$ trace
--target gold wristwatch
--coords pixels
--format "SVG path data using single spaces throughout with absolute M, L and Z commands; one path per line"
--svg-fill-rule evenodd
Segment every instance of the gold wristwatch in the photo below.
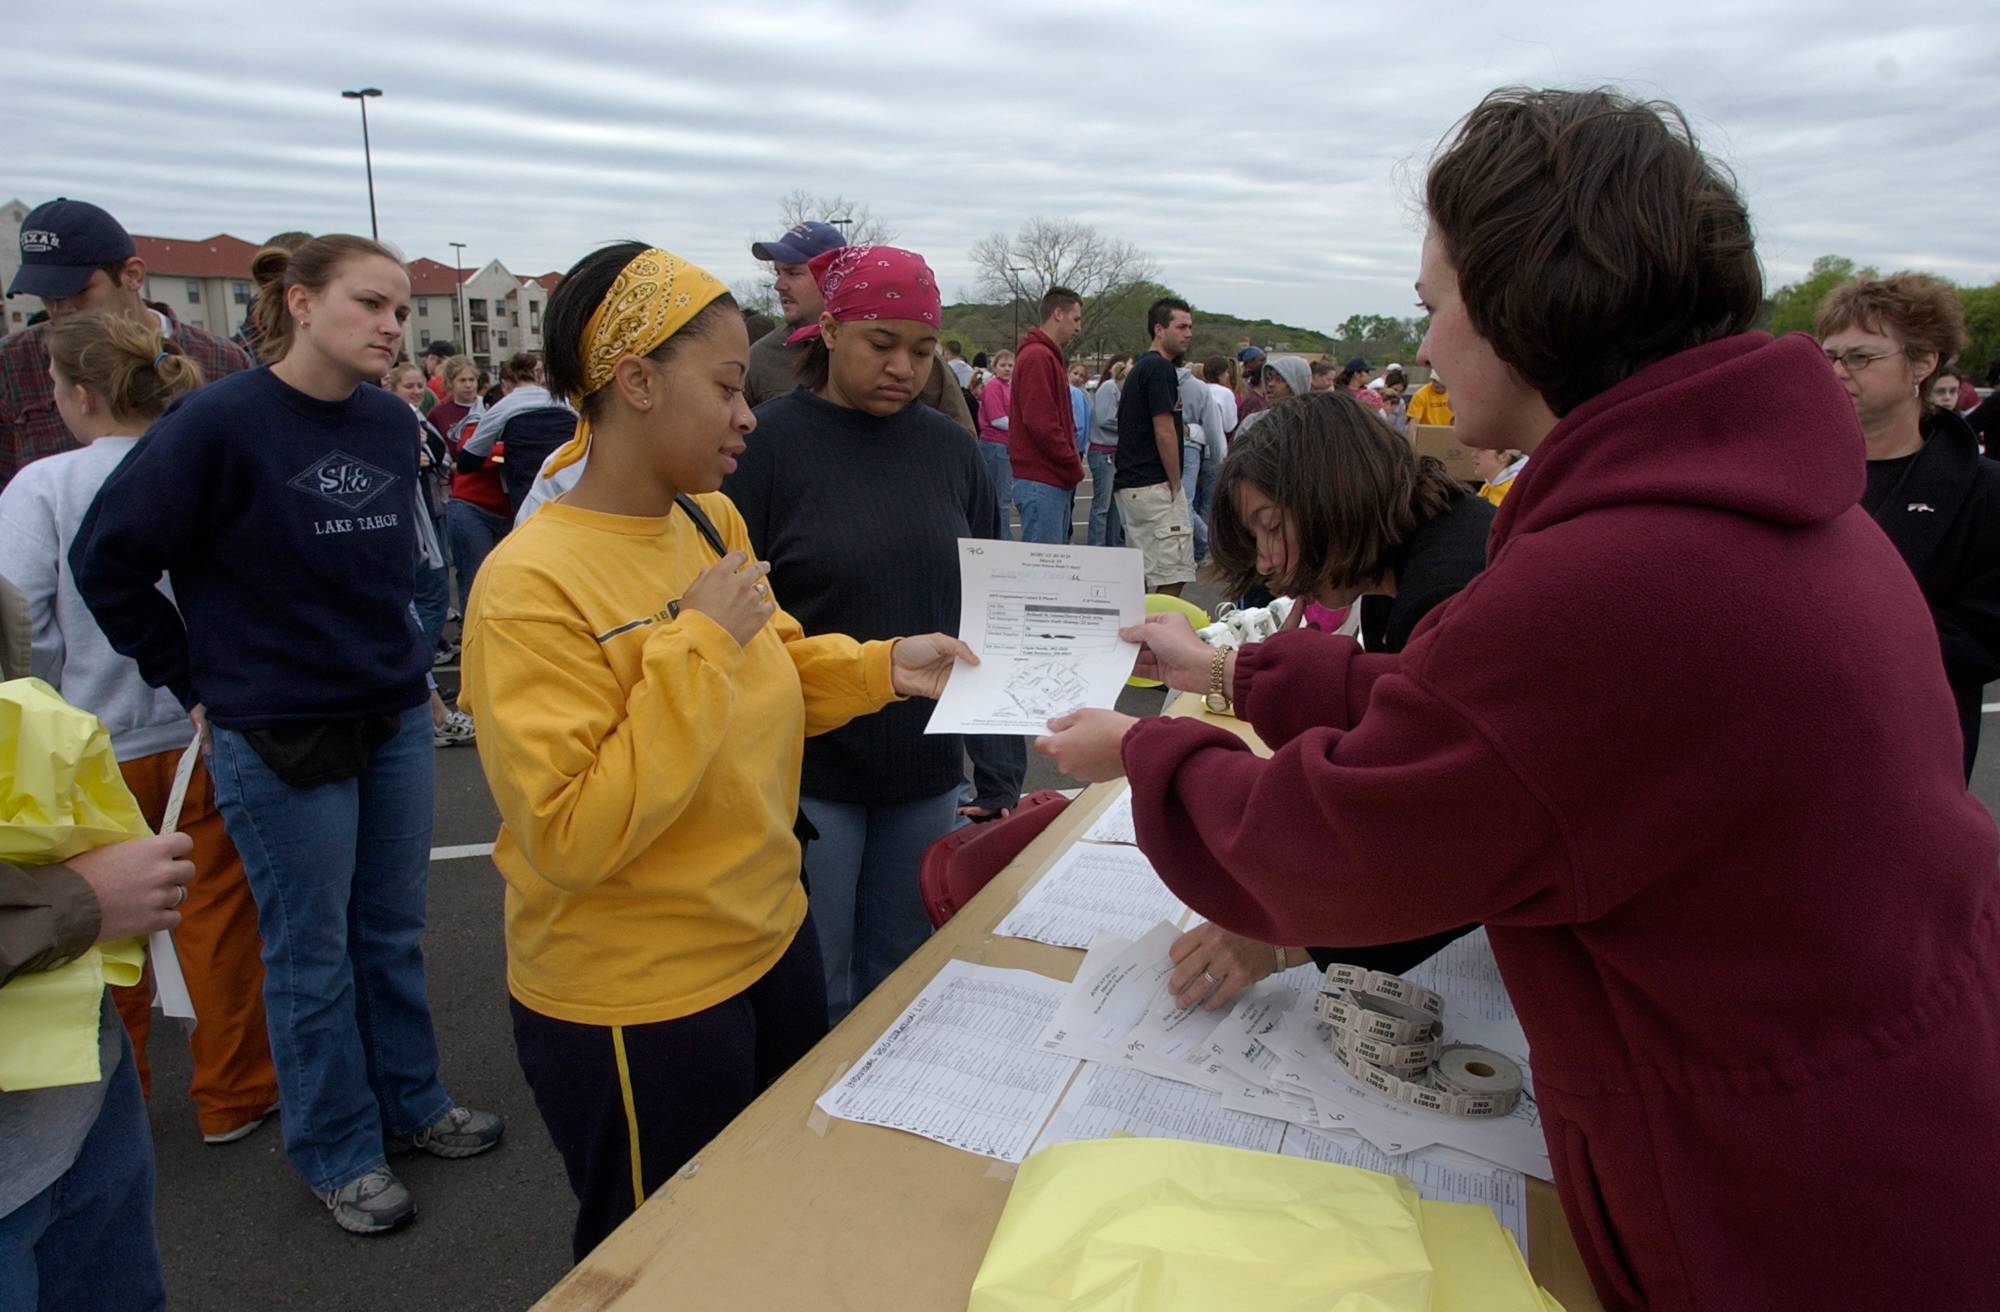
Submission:
M 1224 682 L 1225 666 L 1229 652 L 1227 648 L 1218 648 L 1215 652 L 1211 667 L 1210 688 L 1204 698 L 1204 704 L 1210 712 L 1221 714 L 1231 713 L 1231 701 L 1226 691 Z

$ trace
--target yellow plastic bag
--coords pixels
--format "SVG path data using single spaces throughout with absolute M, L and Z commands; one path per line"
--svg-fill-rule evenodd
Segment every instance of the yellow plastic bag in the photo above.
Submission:
M 1294 1157 L 1166 1139 L 1117 1138 L 1052 1146 L 1031 1156 L 1021 1168 L 973 1288 L 967 1312 L 1152 1312 L 1166 1308 L 1256 1308 L 1260 1312 L 1430 1312 L 1433 1276 L 1415 1189 L 1400 1177 Z
M 119 771 L 108 734 L 94 716 L 68 705 L 45 683 L 35 678 L 0 682 L 0 859 L 23 866 L 58 862 L 100 846 L 152 833 Z M 59 969 L 19 975 L 0 989 L 0 1092 L 96 1082 L 100 1077 L 99 1028 L 105 984 L 137 984 L 144 970 L 144 940 L 135 938 L 99 944 Z
M 1306 1159 L 1167 1139 L 1123 1137 L 1053 1146 L 1023 1163 L 972 1289 L 967 1312 L 1152 1312 L 1166 1308 L 1251 1308 L 1266 1312 L 1561 1312 L 1537 1287 L 1512 1239 L 1487 1207 L 1422 1201 L 1406 1178 Z

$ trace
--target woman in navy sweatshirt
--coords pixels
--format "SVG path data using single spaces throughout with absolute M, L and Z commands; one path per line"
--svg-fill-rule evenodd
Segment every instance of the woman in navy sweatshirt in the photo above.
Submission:
M 410 1195 L 385 1166 L 385 1146 L 397 1140 L 444 1157 L 468 1157 L 498 1142 L 500 1118 L 457 1106 L 442 1088 L 421 952 L 433 802 L 434 751 L 425 675 L 430 660 L 411 608 L 420 491 L 406 403 L 373 384 L 395 359 L 410 298 L 409 277 L 388 249 L 360 237 L 331 234 L 290 253 L 261 252 L 256 315 L 274 365 L 222 379 L 190 397 L 157 422 L 97 495 L 69 554 L 79 590 L 115 649 L 136 661 L 147 682 L 173 691 L 207 740 L 216 797 L 258 903 L 271 1049 L 278 1070 L 285 1146 L 294 1164 L 344 1229 L 365 1234 L 392 1230 L 415 1215 Z M 154 585 L 171 570 L 178 608 Z
M 1003 537 L 995 492 L 969 435 L 915 398 L 938 347 L 939 292 L 927 266 L 911 252 L 873 245 L 828 251 L 811 263 L 827 302 L 800 371 L 802 385 L 757 407 L 758 431 L 724 488 L 744 517 L 757 555 L 771 565 L 771 583 L 808 634 L 845 633 L 862 640 L 957 628 L 959 617 L 958 539 Z M 976 772 L 973 810 L 989 815 L 1014 807 L 1025 768 L 1025 744 L 1020 739 L 924 734 L 930 706 L 909 701 L 807 741 L 800 806 L 818 833 L 805 862 L 825 964 L 830 1021 L 836 1022 L 926 939 L 931 929 L 917 888 L 917 868 L 925 847 L 954 827 L 968 743 Z

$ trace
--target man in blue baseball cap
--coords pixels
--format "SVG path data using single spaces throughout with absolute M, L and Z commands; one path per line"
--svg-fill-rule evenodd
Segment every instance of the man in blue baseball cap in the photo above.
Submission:
M 163 335 L 175 339 L 209 380 L 252 366 L 249 356 L 238 345 L 198 327 L 177 323 L 169 307 L 142 299 L 147 269 L 126 229 L 109 212 L 86 202 L 58 198 L 31 211 L 21 223 L 20 268 L 5 293 L 40 297 L 52 322 L 79 313 L 106 313 L 157 324 Z M 4 486 L 22 464 L 78 446 L 57 413 L 44 338 L 46 325 L 8 335 L 0 346 L 0 486 Z
M 770 397 L 788 392 L 795 384 L 796 367 L 804 348 L 787 345 L 787 339 L 792 332 L 818 321 L 824 301 L 807 265 L 815 255 L 847 245 L 840 228 L 813 220 L 796 224 L 776 239 L 751 244 L 753 258 L 772 264 L 773 287 L 781 313 L 781 323 L 752 344 L 745 382 L 745 399 L 753 408 Z
M 798 366 L 805 353 L 805 344 L 788 342 L 791 333 L 819 321 L 825 301 L 807 265 L 817 254 L 847 245 L 839 228 L 816 220 L 797 223 L 775 240 L 752 243 L 752 257 L 773 265 L 773 282 L 783 322 L 752 344 L 744 384 L 745 399 L 753 408 L 770 398 L 789 392 L 797 383 Z M 931 373 L 915 398 L 941 412 L 972 434 L 977 432 L 962 390 L 942 360 L 934 360 Z
M 1253 345 L 1245 345 L 1236 354 L 1241 368 L 1244 392 L 1238 403 L 1238 416 L 1239 426 L 1252 415 L 1268 408 L 1268 399 L 1264 391 L 1262 379 L 1266 360 L 1265 351 Z

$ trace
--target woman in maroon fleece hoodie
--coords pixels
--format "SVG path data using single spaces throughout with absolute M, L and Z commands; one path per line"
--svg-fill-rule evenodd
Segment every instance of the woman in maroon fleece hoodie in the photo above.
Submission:
M 1364 655 L 1342 638 L 1296 631 L 1225 658 L 1224 687 L 1275 755 L 1260 761 L 1236 736 L 1191 720 L 1128 721 L 1104 711 L 1064 718 L 1038 746 L 1085 778 L 1130 774 L 1140 843 L 1177 894 L 1225 928 L 1276 942 L 1389 942 L 1483 921 L 1531 1043 L 1542 1116 L 1566 1218 L 1606 1306 L 1663 1309 L 1974 1308 L 2000 1303 L 1992 1256 L 2000 1228 L 2000 837 L 1962 779 L 1954 710 L 1925 603 L 1908 569 L 1862 508 L 1863 445 L 1852 407 L 1811 339 L 1748 333 L 1762 293 L 1747 216 L 1728 179 L 1699 153 L 1679 112 L 1604 93 L 1500 91 L 1481 103 L 1432 166 L 1420 291 L 1432 315 L 1424 356 L 1451 380 L 1460 441 L 1535 452 L 1496 516 L 1484 575 L 1425 619 L 1400 655 Z M 1212 654 L 1169 623 L 1146 626 L 1149 668 L 1181 688 L 1208 689 Z

